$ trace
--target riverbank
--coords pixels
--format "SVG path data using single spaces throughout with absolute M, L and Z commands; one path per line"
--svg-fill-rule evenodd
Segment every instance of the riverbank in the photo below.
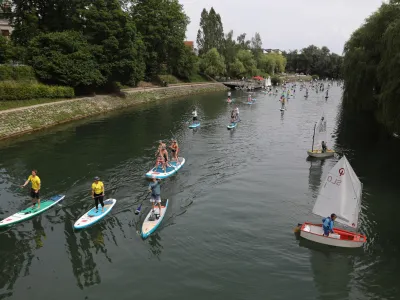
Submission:
M 179 85 L 162 88 L 135 88 L 123 90 L 125 97 L 119 97 L 107 95 L 100 95 L 93 97 L 78 98 L 12 109 L 8 110 L 0 111 L 0 139 L 4 139 L 71 121 L 111 111 L 128 107 L 142 103 L 176 97 L 181 97 L 195 94 L 227 90 L 225 86 L 219 83 L 208 83 L 206 84 L 197 84 Z

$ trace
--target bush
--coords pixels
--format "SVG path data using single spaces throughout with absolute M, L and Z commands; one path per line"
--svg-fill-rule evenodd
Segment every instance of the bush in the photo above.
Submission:
M 159 80 L 162 82 L 166 82 L 168 84 L 177 84 L 181 82 L 174 76 L 172 75 L 158 75 Z
M 312 80 L 318 80 L 319 78 L 319 76 L 317 75 L 312 75 L 311 78 L 312 76 Z
M 282 79 L 278 76 L 275 75 L 271 77 L 271 81 L 272 85 L 276 86 L 277 85 L 282 83 Z
M 22 66 L 4 65 L 0 65 L 0 80 L 3 81 L 7 81 L 11 80 L 16 81 L 32 81 L 36 80 L 34 73 L 33 68 L 29 66 L 25 66 L 21 65 Z
M 11 100 L 23 100 L 45 98 L 70 98 L 74 97 L 74 89 L 70 87 L 60 86 L 51 86 L 35 83 L 6 82 L 0 82 L 0 101 Z
M 72 31 L 66 31 L 62 32 L 57 32 L 42 34 L 34 38 L 30 43 L 28 49 L 28 55 L 29 63 L 34 69 L 37 76 L 40 81 L 47 84 L 64 85 L 76 88 L 98 86 L 102 85 L 105 79 L 99 70 L 99 66 L 95 59 L 93 49 L 88 43 L 81 33 Z

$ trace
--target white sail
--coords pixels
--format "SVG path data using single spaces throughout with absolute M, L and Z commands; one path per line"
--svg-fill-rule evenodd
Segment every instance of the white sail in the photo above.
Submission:
M 319 194 L 313 209 L 313 213 L 323 217 L 327 217 L 334 213 L 337 215 L 336 221 L 350 227 L 357 228 L 358 224 L 358 218 L 360 210 L 361 202 L 362 184 L 355 173 L 345 156 L 343 156 L 331 170 L 320 189 Z
M 324 115 L 323 113 L 321 117 L 319 120 L 316 125 L 315 130 L 314 145 L 314 149 L 317 150 L 321 150 L 322 148 L 322 141 L 326 141 L 324 142 L 327 143 L 327 123 Z

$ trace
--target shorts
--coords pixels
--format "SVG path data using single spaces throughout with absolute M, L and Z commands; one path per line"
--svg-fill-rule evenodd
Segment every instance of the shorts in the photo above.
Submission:
M 330 231 L 329 228 L 323 226 L 324 235 L 327 236 L 329 236 Z
M 150 198 L 150 202 L 152 203 L 156 202 L 154 203 L 161 203 L 161 199 L 160 195 L 154 195 L 152 194 Z
M 193 117 L 193 121 L 197 121 L 197 117 Z
M 172 149 L 171 148 L 171 152 L 174 153 L 176 152 L 176 150 Z
M 39 190 L 36 194 L 35 191 L 32 187 L 30 195 L 32 199 L 36 199 L 34 198 L 38 199 L 40 198 L 40 194 Z

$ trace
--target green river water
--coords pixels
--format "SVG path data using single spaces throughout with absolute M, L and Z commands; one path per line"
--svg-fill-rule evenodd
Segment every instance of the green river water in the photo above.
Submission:
M 239 106 L 242 121 L 234 131 L 227 131 L 232 104 L 226 104 L 226 93 L 207 94 L 144 104 L 130 109 L 60 126 L 0 143 L 0 219 L 4 218 L 29 205 L 28 192 L 19 188 L 33 168 L 37 168 L 42 181 L 42 197 L 63 193 L 67 196 L 62 203 L 39 216 L 0 232 L 0 299 L 59 299 L 191 299 L 400 299 L 400 241 L 396 224 L 400 209 L 399 161 L 400 141 L 384 136 L 366 116 L 341 114 L 341 89 L 335 85 L 331 88 L 329 100 L 325 101 L 324 94 L 311 91 L 308 99 L 303 98 L 304 92 L 297 90 L 295 99 L 290 99 L 287 112 L 281 113 L 278 97 L 255 93 L 256 105 L 245 105 L 246 94 L 234 91 L 233 96 Z M 305 151 L 311 147 L 312 129 L 323 110 L 327 118 L 330 135 L 329 146 L 346 155 L 364 185 L 360 229 L 369 238 L 366 246 L 357 252 L 322 247 L 294 238 L 293 229 L 297 223 L 307 221 L 320 222 L 321 218 L 310 214 L 320 185 L 338 159 L 309 160 Z M 147 187 L 144 175 L 154 163 L 154 154 L 159 139 L 169 139 L 173 136 L 178 139 L 182 155 L 188 161 L 178 174 L 163 181 L 162 196 L 171 199 L 167 213 L 158 231 L 146 240 L 141 239 L 139 231 L 150 204 L 146 201 L 141 216 L 135 216 L 134 212 Z M 74 232 L 73 223 L 93 205 L 89 194 L 93 176 L 100 176 L 106 187 L 106 196 L 118 201 L 112 212 L 102 221 L 88 229 Z M 192 105 L 198 106 L 201 128 L 195 131 L 188 129 Z

